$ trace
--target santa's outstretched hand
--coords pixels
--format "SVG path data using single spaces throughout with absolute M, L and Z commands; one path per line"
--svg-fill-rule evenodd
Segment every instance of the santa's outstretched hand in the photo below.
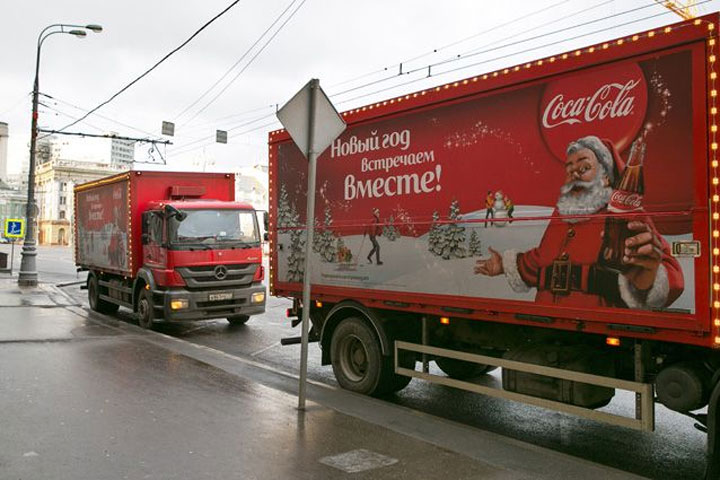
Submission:
M 651 289 L 655 281 L 659 267 L 662 261 L 662 242 L 649 224 L 641 221 L 629 221 L 626 227 L 635 234 L 625 240 L 624 256 L 622 262 L 630 267 L 624 274 L 628 281 L 637 289 L 642 291 Z
M 490 254 L 490 258 L 483 260 L 478 260 L 474 269 L 474 273 L 493 277 L 504 273 L 501 254 L 491 247 L 488 248 Z

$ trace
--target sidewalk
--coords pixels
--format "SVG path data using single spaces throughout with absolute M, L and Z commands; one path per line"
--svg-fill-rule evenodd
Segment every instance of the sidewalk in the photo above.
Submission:
M 0 279 L 0 416 L 3 434 L 0 438 L 0 466 L 3 478 L 40 479 L 203 479 L 296 479 L 381 479 L 400 478 L 485 479 L 576 478 L 581 471 L 584 478 L 639 478 L 579 460 L 425 416 L 377 400 L 309 383 L 307 412 L 298 412 L 296 396 L 285 391 L 295 380 L 286 375 L 208 348 L 93 315 L 78 307 L 56 287 L 44 285 L 36 289 L 19 289 L 10 278 Z M 488 456 L 486 462 L 469 453 L 459 453 L 463 448 L 481 450 Z M 370 420 L 352 412 L 372 412 Z M 443 444 L 461 443 L 457 448 L 442 448 Z

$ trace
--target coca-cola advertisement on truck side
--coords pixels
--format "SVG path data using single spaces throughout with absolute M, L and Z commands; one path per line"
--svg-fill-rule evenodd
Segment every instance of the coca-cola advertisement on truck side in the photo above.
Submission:
M 311 250 L 313 285 L 320 285 L 527 302 L 563 307 L 640 309 L 695 313 L 695 258 L 672 256 L 673 243 L 694 241 L 692 209 L 696 208 L 695 173 L 693 131 L 693 102 L 703 101 L 693 94 L 694 74 L 695 46 L 690 45 L 667 51 L 621 60 L 477 94 L 430 108 L 413 109 L 351 126 L 319 157 L 317 171 L 315 237 Z M 303 273 L 307 162 L 295 145 L 287 141 L 277 144 L 277 278 L 280 285 L 301 282 Z
M 91 190 L 76 192 L 77 251 L 77 259 L 78 263 L 98 266 L 113 271 L 126 272 L 129 268 L 128 227 L 128 188 L 126 182 L 116 182 L 105 185 L 101 185 Z

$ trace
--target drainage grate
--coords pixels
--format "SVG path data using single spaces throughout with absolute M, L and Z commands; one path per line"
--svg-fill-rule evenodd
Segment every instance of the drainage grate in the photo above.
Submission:
M 324 464 L 348 473 L 355 473 L 392 465 L 398 462 L 398 460 L 378 453 L 363 449 L 356 449 L 338 455 L 323 457 L 319 461 Z

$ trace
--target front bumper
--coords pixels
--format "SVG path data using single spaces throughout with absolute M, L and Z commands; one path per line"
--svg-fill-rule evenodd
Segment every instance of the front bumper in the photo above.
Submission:
M 182 288 L 157 291 L 153 291 L 157 309 L 162 309 L 164 321 L 187 321 L 229 317 L 239 315 L 252 315 L 264 313 L 267 295 L 265 285 L 261 285 L 241 288 L 215 289 L 200 291 L 192 291 Z M 187 308 L 173 310 L 170 303 L 174 300 L 183 300 L 187 300 Z M 256 303 L 252 301 L 253 295 L 259 291 L 265 294 L 262 302 Z M 217 296 L 219 293 L 232 298 L 222 300 L 212 299 L 212 295 Z

